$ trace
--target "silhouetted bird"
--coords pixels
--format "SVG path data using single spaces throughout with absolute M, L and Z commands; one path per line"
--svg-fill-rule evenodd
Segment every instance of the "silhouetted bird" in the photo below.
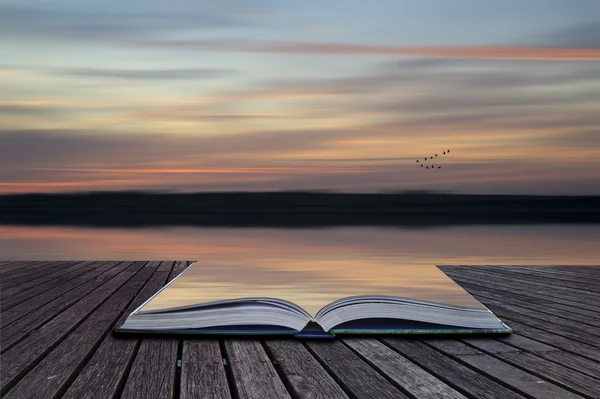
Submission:
M 441 166 L 438 166 L 438 169 L 441 169 Z
M 429 166 L 426 166 L 426 169 L 429 169 Z
M 451 151 L 448 149 L 447 152 L 448 153 Z
M 438 157 L 438 154 L 435 154 L 435 157 Z
M 419 165 L 422 167 L 423 167 L 423 164 Z
M 444 151 L 443 154 L 444 155 L 447 153 Z
M 427 157 L 425 157 L 424 159 L 426 162 L 427 158 Z
M 416 163 L 419 163 L 419 160 L 416 160 Z

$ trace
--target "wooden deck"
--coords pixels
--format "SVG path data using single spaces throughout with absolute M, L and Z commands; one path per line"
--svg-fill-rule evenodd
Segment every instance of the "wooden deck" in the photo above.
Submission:
M 0 317 L 1 327 L 0 384 L 2 396 L 8 398 L 302 398 L 596 398 L 600 397 L 600 267 L 568 266 L 538 267 L 500 267 L 444 266 L 444 271 L 514 328 L 515 333 L 505 338 L 411 339 L 387 337 L 338 339 L 333 341 L 198 339 L 118 338 L 111 333 L 113 327 L 188 265 L 188 261 L 138 262 L 2 262 L 0 269 Z

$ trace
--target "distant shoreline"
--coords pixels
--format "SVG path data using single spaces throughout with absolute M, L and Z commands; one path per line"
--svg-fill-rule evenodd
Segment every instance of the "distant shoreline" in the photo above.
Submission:
M 281 227 L 374 226 L 428 226 L 476 224 L 600 223 L 600 196 L 547 196 L 411 193 L 389 194 L 359 194 L 307 192 L 235 192 L 178 194 L 134 192 L 98 192 L 92 193 L 48 194 L 25 194 L 0 196 L 0 225 L 43 225 L 109 227 L 141 227 L 164 226 Z

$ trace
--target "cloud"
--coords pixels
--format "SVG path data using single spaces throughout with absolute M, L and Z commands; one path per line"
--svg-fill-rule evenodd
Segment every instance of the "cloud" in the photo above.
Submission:
M 215 69 L 174 69 L 152 70 L 113 69 L 93 68 L 70 68 L 66 69 L 60 69 L 54 73 L 64 75 L 91 78 L 124 79 L 157 80 L 176 80 L 199 79 L 206 79 L 224 76 L 231 73 L 231 71 Z
M 593 61 L 600 60 L 600 48 L 549 47 L 505 46 L 417 46 L 413 47 L 335 43 L 280 41 L 245 39 L 211 40 L 151 40 L 124 40 L 120 43 L 138 46 L 158 47 L 182 50 L 201 51 L 220 51 L 250 53 L 298 54 L 330 56 L 364 56 L 387 57 L 428 58 L 455 59 L 494 60 L 560 61 Z
M 251 26 L 262 23 L 268 11 L 265 7 L 236 0 L 228 0 L 217 2 L 199 0 L 194 2 L 173 0 L 167 8 L 161 0 L 146 0 L 142 6 L 136 3 L 118 3 L 118 10 L 104 2 L 91 0 L 80 4 L 68 3 L 64 4 L 54 3 L 52 8 L 30 4 L 24 5 L 0 5 L 0 34 L 7 37 L 51 37 L 74 40 L 99 39 L 104 40 L 115 39 L 125 36 L 151 36 L 157 33 L 193 30 L 211 31 L 226 28 Z
M 572 48 L 596 48 L 600 47 L 600 22 L 594 21 L 559 29 L 541 36 L 537 39 L 538 42 L 550 46 L 554 46 Z

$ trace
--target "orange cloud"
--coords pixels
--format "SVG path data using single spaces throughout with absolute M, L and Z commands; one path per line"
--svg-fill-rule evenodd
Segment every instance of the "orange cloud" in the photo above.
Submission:
M 222 51 L 258 53 L 301 54 L 328 55 L 353 55 L 394 56 L 416 58 L 445 58 L 468 59 L 503 60 L 534 60 L 557 61 L 587 61 L 600 60 L 600 48 L 542 47 L 514 46 L 395 46 L 370 45 L 337 43 L 297 42 L 257 40 L 246 40 L 183 41 L 137 41 L 130 44 L 154 46 L 160 46 L 193 50 Z

